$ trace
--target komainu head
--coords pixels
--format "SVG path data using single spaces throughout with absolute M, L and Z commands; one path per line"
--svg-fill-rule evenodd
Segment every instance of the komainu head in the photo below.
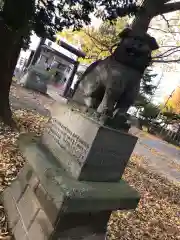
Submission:
M 138 70 L 142 73 L 149 64 L 150 64 L 151 60 L 151 52 L 159 48 L 158 43 L 157 43 L 155 38 L 146 33 L 139 35 L 135 34 L 135 32 L 130 28 L 126 28 L 118 35 L 121 39 L 120 43 L 119 44 L 115 50 L 113 56 L 114 54 L 115 59 L 123 64 L 128 65 L 133 68 Z

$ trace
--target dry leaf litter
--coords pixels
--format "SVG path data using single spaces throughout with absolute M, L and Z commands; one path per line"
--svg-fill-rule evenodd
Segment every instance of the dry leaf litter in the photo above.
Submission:
M 109 222 L 108 231 L 108 239 L 111 240 L 135 240 L 139 239 L 144 240 L 148 239 L 161 240 L 180 240 L 180 185 L 176 185 L 161 177 L 151 171 L 148 166 L 142 165 L 143 156 L 133 155 L 124 174 L 124 179 L 141 194 L 141 199 L 137 209 L 134 211 L 117 211 L 113 213 Z M 24 163 L 24 160 L 16 144 L 16 140 L 20 134 L 12 132 L 1 124 L 0 129 L 0 192 L 2 192 L 16 177 L 19 171 L 22 167 Z M 19 110 L 15 112 L 15 118 L 22 130 L 23 131 L 36 132 L 39 136 L 48 120 L 48 119 L 30 111 L 23 110 Z M 3 206 L 0 204 L 0 240 L 9 240 L 13 239 L 9 230 Z

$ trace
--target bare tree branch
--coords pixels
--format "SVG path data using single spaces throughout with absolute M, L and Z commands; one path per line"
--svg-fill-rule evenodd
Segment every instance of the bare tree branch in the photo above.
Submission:
M 164 33 L 170 33 L 167 31 L 162 29 L 151 27 L 148 28 L 150 29 L 163 32 Z
M 176 32 L 172 31 L 171 32 L 158 28 L 152 27 L 150 27 L 148 28 L 156 31 L 160 31 L 164 33 L 173 34 L 179 34 L 180 32 Z M 173 26 L 174 26 L 174 25 L 173 24 Z
M 165 58 L 170 56 L 175 53 L 180 51 L 180 50 L 175 50 L 177 51 L 174 51 L 168 54 L 161 57 L 153 57 L 156 58 Z
M 170 3 L 164 4 L 164 5 L 160 10 L 156 12 L 156 16 L 159 15 L 175 11 L 180 10 L 180 2 L 173 2 L 175 3 Z
M 180 52 L 180 46 L 175 46 L 175 47 L 173 46 L 172 48 L 168 50 L 161 54 L 157 55 L 152 58 L 152 62 L 161 63 L 176 63 L 180 62 L 180 59 L 164 59 L 170 56 L 175 53 Z M 165 46 L 168 47 L 170 46 Z
M 168 20 L 169 19 L 165 19 L 167 18 L 162 14 L 161 15 L 163 19 L 166 23 L 168 28 L 170 29 L 170 24 Z
M 172 60 L 153 60 L 152 63 L 176 63 L 180 62 L 180 59 L 176 59 Z
M 171 1 L 172 0 L 163 0 L 165 4 L 166 3 L 167 3 Z
M 159 47 L 162 48 L 167 48 L 171 47 L 172 48 L 176 48 L 178 46 L 170 45 L 163 45 Z
M 180 51 L 180 46 L 176 46 L 178 47 L 174 47 L 162 53 L 161 54 L 154 57 L 153 56 L 153 60 L 155 58 L 160 58 L 169 56 L 174 53 L 178 51 Z

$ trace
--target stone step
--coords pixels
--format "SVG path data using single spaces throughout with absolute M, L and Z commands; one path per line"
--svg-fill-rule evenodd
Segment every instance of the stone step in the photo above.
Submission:
M 68 204 L 68 211 L 73 212 L 78 212 L 81 208 L 81 211 L 89 211 L 126 209 L 133 209 L 136 207 L 139 200 L 139 194 L 123 180 L 119 180 L 119 182 L 93 182 L 79 181 L 73 178 L 65 171 L 60 167 L 56 167 L 56 159 L 49 153 L 47 149 L 42 148 L 39 144 L 39 139 L 27 134 L 25 134 L 20 136 L 19 145 L 20 148 L 27 161 L 32 168 L 34 173 L 37 175 L 41 183 L 44 187 L 50 196 L 50 198 L 53 198 L 57 205 L 57 208 L 60 208 L 62 200 L 66 201 L 62 204 Z M 97 206 L 96 202 L 97 204 L 98 201 L 101 205 Z

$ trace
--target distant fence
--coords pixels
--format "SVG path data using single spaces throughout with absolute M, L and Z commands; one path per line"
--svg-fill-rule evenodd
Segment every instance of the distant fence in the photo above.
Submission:
M 152 126 L 149 128 L 149 132 L 153 134 L 155 134 L 159 136 L 164 140 L 178 146 L 180 146 L 180 133 L 177 133 L 173 131 L 160 127 L 156 126 Z

